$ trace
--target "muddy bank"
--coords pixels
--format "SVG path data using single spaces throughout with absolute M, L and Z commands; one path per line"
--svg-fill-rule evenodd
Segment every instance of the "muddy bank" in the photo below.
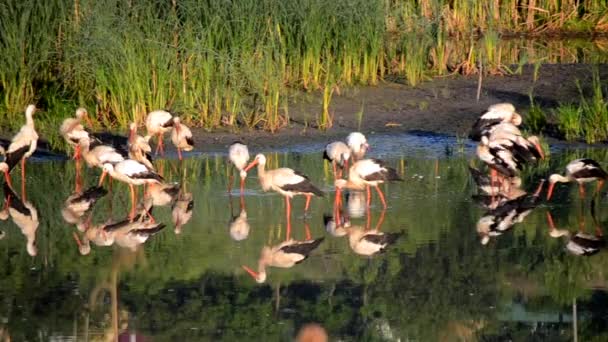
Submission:
M 291 121 L 289 126 L 273 134 L 266 132 L 243 129 L 237 133 L 196 131 L 196 139 L 201 151 L 213 152 L 222 149 L 235 140 L 240 140 L 257 147 L 278 148 L 288 144 L 325 141 L 335 138 L 341 138 L 353 130 L 360 130 L 366 134 L 387 133 L 423 132 L 438 133 L 464 137 L 475 120 L 489 106 L 498 102 L 511 102 L 525 116 L 530 103 L 530 93 L 537 105 L 546 110 L 556 107 L 559 103 L 576 102 L 581 98 L 576 82 L 580 82 L 584 92 L 590 92 L 592 74 L 590 65 L 576 64 L 542 65 L 535 79 L 533 66 L 525 66 L 521 75 L 489 76 L 483 79 L 480 101 L 476 100 L 478 76 L 436 78 L 414 87 L 396 81 L 383 83 L 376 87 L 360 87 L 341 90 L 341 95 L 334 95 L 330 109 L 334 117 L 334 125 L 329 131 L 321 131 L 314 128 L 316 113 L 321 112 L 322 104 L 320 94 L 301 94 L 292 100 L 289 107 Z M 608 76 L 608 65 L 599 65 L 601 78 Z
M 203 153 L 224 152 L 229 144 L 237 140 L 243 141 L 255 150 L 277 150 L 289 145 L 326 142 L 333 139 L 341 139 L 354 130 L 359 130 L 369 135 L 414 132 L 436 133 L 464 137 L 475 120 L 490 105 L 499 102 L 511 102 L 525 116 L 530 103 L 529 94 L 533 95 L 536 104 L 547 110 L 565 102 L 577 102 L 581 97 L 575 81 L 580 82 L 584 92 L 590 92 L 592 66 L 582 64 L 542 65 L 535 81 L 533 66 L 525 66 L 521 75 L 489 76 L 483 79 L 480 101 L 476 101 L 478 77 L 446 77 L 429 80 L 415 87 L 409 86 L 398 80 L 384 82 L 377 87 L 356 87 L 344 89 L 333 97 L 330 109 L 334 117 L 334 126 L 326 132 L 315 128 L 316 115 L 322 109 L 321 94 L 316 93 L 300 94 L 291 98 L 289 108 L 290 124 L 275 133 L 244 128 L 235 130 L 222 126 L 213 132 L 208 132 L 202 129 L 193 129 L 197 146 L 196 150 Z M 608 76 L 608 65 L 599 65 L 599 71 L 602 78 Z M 49 158 L 48 148 L 43 142 L 40 157 Z M 50 151 L 52 155 L 61 153 Z

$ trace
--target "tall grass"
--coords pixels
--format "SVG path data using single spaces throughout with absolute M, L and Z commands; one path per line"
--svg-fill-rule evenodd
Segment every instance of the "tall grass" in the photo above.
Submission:
M 124 0 L 92 1 L 59 0 L 50 2 L 9 0 L 0 6 L 0 96 L 0 112 L 9 114 L 7 118 L 20 114 L 27 103 L 40 99 L 48 86 L 57 92 L 44 94 L 93 108 L 98 119 L 104 126 L 123 127 L 131 120 L 141 121 L 147 111 L 163 108 L 180 113 L 185 120 L 207 128 L 242 125 L 275 131 L 288 123 L 287 96 L 292 89 L 318 93 L 324 99 L 316 117 L 320 128 L 331 127 L 331 100 L 335 90 L 352 85 L 375 85 L 387 76 L 397 76 L 414 85 L 431 76 L 454 72 L 471 73 L 477 71 L 478 60 L 483 56 L 484 72 L 502 72 L 505 64 L 516 64 L 524 58 L 533 63 L 537 56 L 548 62 L 606 61 L 604 43 L 571 49 L 559 42 L 550 41 L 531 46 L 516 40 L 504 43 L 500 36 L 521 32 L 533 34 L 560 29 L 582 32 L 608 30 L 608 6 L 601 0 L 535 0 L 535 6 L 519 6 L 516 0 L 473 2 L 466 0 L 347 0 L 331 2 L 320 0 L 252 0 L 232 1 L 185 0 L 141 2 Z M 47 108 L 51 114 L 65 106 Z

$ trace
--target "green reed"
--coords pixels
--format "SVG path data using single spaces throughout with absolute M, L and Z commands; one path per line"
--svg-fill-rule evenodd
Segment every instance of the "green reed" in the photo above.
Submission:
M 477 73 L 479 58 L 483 55 L 484 72 L 503 72 L 506 65 L 520 63 L 523 57 L 530 63 L 540 60 L 550 63 L 605 62 L 606 44 L 601 42 L 573 48 L 559 40 L 532 44 L 516 40 L 506 42 L 500 38 L 511 33 L 535 34 L 563 29 L 579 32 L 607 30 L 607 5 L 600 0 L 566 1 L 535 0 L 535 6 L 520 6 L 513 0 L 474 3 L 467 0 L 414 0 L 382 1 L 348 0 L 333 2 L 319 0 L 253 1 L 224 2 L 195 0 L 182 0 L 170 2 L 140 2 L 113 0 L 108 2 L 61 0 L 50 3 L 12 0 L 0 7 L 3 20 L 0 24 L 0 51 L 4 58 L 0 62 L 0 112 L 9 114 L 3 124 L 21 113 L 26 104 L 44 98 L 44 102 L 69 103 L 95 108 L 94 114 L 105 127 L 124 127 L 131 120 L 141 121 L 147 111 L 162 108 L 179 113 L 185 120 L 211 130 L 219 126 L 235 127 L 242 125 L 275 131 L 288 123 L 288 94 L 292 90 L 314 92 L 323 98 L 323 107 L 316 116 L 320 127 L 329 128 L 331 99 L 335 89 L 357 85 L 375 85 L 389 75 L 415 85 L 431 76 L 450 72 Z M 62 117 L 67 115 L 62 106 L 46 108 L 50 114 Z M 49 101 L 55 96 L 62 101 Z

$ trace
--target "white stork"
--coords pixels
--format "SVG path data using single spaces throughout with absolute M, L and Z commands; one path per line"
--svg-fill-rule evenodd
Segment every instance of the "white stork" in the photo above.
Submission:
M 106 173 L 115 179 L 128 184 L 130 189 L 132 206 L 131 207 L 131 212 L 130 216 L 133 218 L 135 214 L 136 204 L 136 196 L 134 188 L 134 185 L 141 185 L 153 183 L 159 183 L 163 182 L 163 178 L 155 172 L 150 170 L 144 165 L 134 160 L 128 159 L 114 165 L 111 163 L 105 163 L 103 166 L 105 173 L 100 177 L 99 186 L 103 185 L 103 178 Z
M 347 136 L 346 141 L 347 144 L 352 151 L 352 155 L 354 160 L 359 160 L 363 158 L 366 152 L 370 147 L 365 136 L 359 132 L 352 132 Z
M 332 165 L 334 177 L 336 179 L 342 177 L 343 170 L 348 168 L 348 162 L 351 157 L 351 150 L 348 145 L 342 142 L 338 141 L 339 142 L 333 142 L 326 145 L 323 156 L 324 159 L 329 161 Z M 339 175 L 337 171 L 337 166 L 341 167 Z
M 67 143 L 75 149 L 74 155 L 74 159 L 79 160 L 80 158 L 80 146 L 79 141 L 85 137 L 88 138 L 89 134 L 85 128 L 82 124 L 82 119 L 86 120 L 90 127 L 92 123 L 88 117 L 88 113 L 86 109 L 81 107 L 76 110 L 75 117 L 66 118 L 62 123 L 60 127 L 60 133 L 63 137 Z
M 146 138 L 148 141 L 150 137 L 157 135 L 158 139 L 157 147 L 155 153 L 156 154 L 161 150 L 161 154 L 164 154 L 164 147 L 163 138 L 164 134 L 170 130 L 174 125 L 174 116 L 170 113 L 166 111 L 162 110 L 156 110 L 148 114 L 145 122 L 147 130 L 147 134 Z
M 194 147 L 194 142 L 192 133 L 190 129 L 185 125 L 181 123 L 179 117 L 174 117 L 174 127 L 171 134 L 171 138 L 172 142 L 177 149 L 178 155 L 179 160 L 182 160 L 182 155 L 181 151 L 192 151 Z
M 388 233 L 382 232 L 377 229 L 369 230 L 362 227 L 353 225 L 349 227 L 344 227 L 349 238 L 349 245 L 353 252 L 359 255 L 368 256 L 372 256 L 376 254 L 384 252 L 387 247 L 395 243 L 399 237 L 404 234 L 402 232 L 392 233 Z
M 574 181 L 578 183 L 581 198 L 585 198 L 585 192 L 584 183 L 595 181 L 598 181 L 596 191 L 598 194 L 608 176 L 608 174 L 602 168 L 599 163 L 594 160 L 587 158 L 572 160 L 566 167 L 566 172 L 565 176 L 558 174 L 552 174 L 549 178 L 549 189 L 547 195 L 547 201 L 551 198 L 555 183 L 560 182 L 564 183 Z
M 140 135 L 137 134 L 137 125 L 134 121 L 130 125 L 128 144 L 128 148 L 129 158 L 137 161 L 143 164 L 151 170 L 155 170 L 153 163 L 152 165 L 151 147 L 146 139 Z
M 107 172 L 103 167 L 104 164 L 109 163 L 115 164 L 125 160 L 125 156 L 118 151 L 114 147 L 106 145 L 97 145 L 91 148 L 91 140 L 88 138 L 84 138 L 80 140 L 81 151 L 83 158 L 89 167 L 97 167 L 102 169 L 101 179 L 104 180 Z
M 367 206 L 369 207 L 371 203 L 371 197 L 370 186 L 375 187 L 380 198 L 384 208 L 388 207 L 384 196 L 378 185 L 388 181 L 402 181 L 395 169 L 388 166 L 382 161 L 377 159 L 364 159 L 356 162 L 352 165 L 349 171 L 348 180 L 338 179 L 334 183 L 338 192 L 344 188 L 355 190 L 361 190 L 365 189 L 367 193 Z
M 509 103 L 498 103 L 490 106 L 486 112 L 480 116 L 474 124 L 470 133 L 469 138 L 475 141 L 479 141 L 483 135 L 487 135 L 489 130 L 494 126 L 501 123 L 510 123 L 518 127 L 522 122 L 522 117 L 515 111 L 515 107 Z
M 258 154 L 250 164 L 244 169 L 247 171 L 258 164 L 258 177 L 262 188 L 265 192 L 271 190 L 275 191 L 284 196 L 286 204 L 286 214 L 288 225 L 290 221 L 291 206 L 290 199 L 296 195 L 302 195 L 306 196 L 305 212 L 309 210 L 310 201 L 312 196 L 324 196 L 324 193 L 313 184 L 307 176 L 289 168 L 281 168 L 270 170 L 265 170 L 266 159 L 263 154 Z M 290 227 L 288 226 L 288 232 Z
M 36 110 L 35 105 L 29 105 L 25 110 L 26 123 L 21 127 L 19 132 L 13 137 L 9 146 L 5 154 L 5 162 L 9 170 L 4 171 L 7 183 L 12 187 L 10 176 L 10 172 L 16 165 L 21 160 L 22 192 L 22 196 L 25 202 L 25 165 L 26 159 L 30 157 L 35 151 L 37 147 L 37 142 L 39 137 L 35 129 L 33 117 Z
M 258 283 L 264 283 L 267 277 L 266 270 L 266 266 L 285 268 L 290 268 L 308 258 L 311 252 L 319 246 L 324 239 L 325 238 L 320 238 L 301 241 L 290 239 L 276 246 L 264 246 L 262 250 L 261 255 L 258 261 L 258 270 L 257 272 L 246 266 L 242 266 L 255 280 Z
M 244 191 L 245 180 L 247 176 L 247 172 L 245 170 L 250 157 L 248 147 L 241 142 L 237 141 L 230 145 L 229 150 L 229 160 L 235 167 L 239 171 L 240 179 L 240 185 L 241 195 Z M 232 180 L 233 176 L 231 171 L 229 179 L 229 192 L 232 185 Z

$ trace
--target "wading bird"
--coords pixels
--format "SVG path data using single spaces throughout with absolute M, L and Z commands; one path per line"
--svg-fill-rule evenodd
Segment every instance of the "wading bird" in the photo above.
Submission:
M 606 241 L 600 227 L 596 225 L 596 230 L 594 235 L 589 234 L 584 231 L 584 221 L 581 221 L 579 225 L 579 231 L 573 235 L 567 230 L 563 229 L 557 229 L 554 224 L 551 214 L 547 211 L 547 219 L 550 231 L 550 237 L 557 238 L 565 236 L 569 238 L 566 248 L 567 251 L 575 255 L 582 256 L 590 256 L 596 254 L 602 249 L 606 247 Z
M 179 117 L 174 117 L 174 127 L 171 134 L 171 138 L 172 142 L 177 149 L 178 155 L 179 160 L 182 160 L 182 150 L 187 152 L 193 150 L 194 146 L 194 142 L 191 130 L 185 125 L 181 123 Z
M 125 160 L 125 156 L 113 147 L 106 145 L 97 145 L 91 148 L 91 140 L 88 138 L 84 138 L 80 140 L 81 151 L 83 158 L 89 167 L 97 167 L 102 169 L 101 179 L 105 179 L 106 171 L 103 166 L 107 163 L 115 164 Z
M 346 139 L 346 143 L 352 151 L 353 160 L 356 161 L 362 159 L 365 155 L 366 152 L 370 147 L 365 136 L 359 132 L 353 132 L 348 135 Z
M 480 141 L 481 137 L 488 134 L 492 127 L 501 123 L 510 123 L 518 127 L 522 122 L 522 117 L 515 111 L 515 107 L 509 103 L 498 103 L 490 106 L 486 112 L 480 116 L 474 124 L 470 133 L 469 138 L 475 141 Z
M 302 195 L 306 196 L 305 212 L 308 212 L 310 201 L 312 196 L 324 196 L 324 193 L 313 184 L 308 177 L 290 168 L 281 168 L 270 170 L 265 170 L 266 159 L 263 154 L 258 154 L 250 164 L 244 169 L 247 171 L 258 164 L 258 177 L 262 188 L 265 192 L 271 190 L 275 191 L 284 196 L 286 204 L 286 216 L 289 224 L 291 209 L 290 199 L 296 195 Z
M 382 192 L 378 186 L 383 183 L 389 181 L 402 181 L 395 169 L 388 166 L 382 161 L 377 159 L 364 159 L 356 162 L 351 166 L 349 171 L 348 180 L 340 179 L 336 180 L 334 183 L 338 192 L 345 188 L 355 190 L 366 190 L 367 196 L 367 206 L 369 207 L 371 203 L 371 197 L 370 186 L 374 186 L 385 209 L 387 206 L 385 198 Z
M 79 160 L 81 156 L 79 143 L 81 139 L 85 138 L 89 138 L 89 134 L 82 124 L 82 119 L 86 120 L 90 127 L 92 123 L 88 117 L 88 113 L 86 109 L 81 107 L 76 110 L 75 117 L 72 117 L 65 119 L 60 127 L 60 133 L 68 144 L 75 149 L 74 155 L 73 159 Z
M 244 191 L 245 180 L 248 173 L 245 170 L 250 157 L 249 152 L 247 146 L 242 143 L 237 141 L 230 145 L 229 150 L 229 160 L 235 167 L 239 171 L 240 179 L 240 189 L 242 195 Z M 229 178 L 229 188 L 228 190 L 230 193 L 231 189 L 233 176 L 232 171 Z
M 155 170 L 154 166 L 152 163 L 151 147 L 146 139 L 140 135 L 137 134 L 137 125 L 134 121 L 130 125 L 128 144 L 128 152 L 129 158 L 137 161 L 145 165 L 149 170 Z
M 19 132 L 13 137 L 9 146 L 5 153 L 5 162 L 7 166 L 7 170 L 3 170 L 5 175 L 6 182 L 12 187 L 10 176 L 10 172 L 16 165 L 21 160 L 22 192 L 22 197 L 25 202 L 25 161 L 36 151 L 37 143 L 39 137 L 35 129 L 33 117 L 36 110 L 35 105 L 29 105 L 25 110 L 26 123 L 21 127 Z
M 190 221 L 193 215 L 194 203 L 193 198 L 193 194 L 182 189 L 178 195 L 177 199 L 174 203 L 172 207 L 172 220 L 175 226 L 174 231 L 175 234 L 181 234 L 182 227 Z
M 560 182 L 565 183 L 574 181 L 578 183 L 579 187 L 579 193 L 582 200 L 585 196 L 585 192 L 584 183 L 595 181 L 597 181 L 596 193 L 598 194 L 608 176 L 608 174 L 602 168 L 598 162 L 588 158 L 572 160 L 566 167 L 566 172 L 565 176 L 558 174 L 552 174 L 549 178 L 549 189 L 547 195 L 547 201 L 552 197 L 553 190 L 555 183 Z
M 101 175 L 99 182 L 99 187 L 103 184 L 105 173 L 109 174 L 113 178 L 129 185 L 131 196 L 131 210 L 130 215 L 132 219 L 135 215 L 136 203 L 136 195 L 134 185 L 141 185 L 153 183 L 159 183 L 163 182 L 163 178 L 155 172 L 150 170 L 144 165 L 134 160 L 128 159 L 115 164 L 105 163 L 103 166 L 105 172 Z
M 290 239 L 276 246 L 271 247 L 267 246 L 263 247 L 258 263 L 258 270 L 257 272 L 246 266 L 242 266 L 255 280 L 258 283 L 264 283 L 267 277 L 266 270 L 266 266 L 285 268 L 290 268 L 306 259 L 314 249 L 318 247 L 325 238 L 319 238 L 300 241 Z
M 344 142 L 337 142 L 329 143 L 325 148 L 323 156 L 324 159 L 329 161 L 332 165 L 334 177 L 336 179 L 342 177 L 343 171 L 344 169 L 348 169 L 348 162 L 351 157 L 351 149 Z M 338 175 L 337 169 L 338 165 L 340 167 L 340 171 Z
M 147 129 L 147 133 L 146 140 L 156 135 L 158 139 L 157 146 L 155 152 L 156 155 L 160 149 L 161 154 L 164 154 L 164 146 L 163 139 L 164 134 L 174 127 L 175 118 L 172 114 L 166 111 L 162 110 L 158 110 L 151 112 L 147 115 L 145 123 Z

